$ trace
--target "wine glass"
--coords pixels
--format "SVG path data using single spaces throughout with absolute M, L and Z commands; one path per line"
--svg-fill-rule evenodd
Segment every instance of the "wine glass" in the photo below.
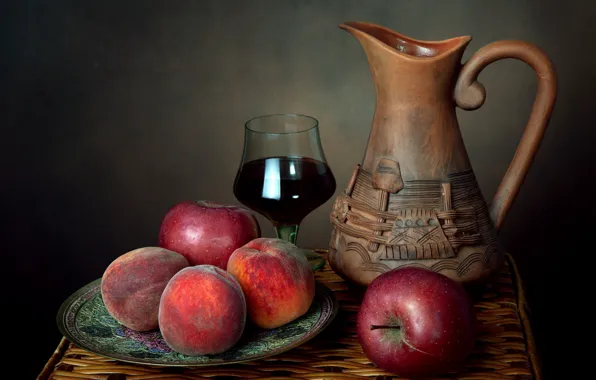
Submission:
M 334 194 L 336 187 L 335 178 L 326 162 L 319 134 L 318 121 L 312 116 L 293 114 L 273 114 L 255 117 L 245 123 L 245 131 L 244 148 L 241 163 L 234 182 L 234 194 L 239 202 L 264 216 L 273 224 L 277 237 L 295 244 L 300 223 L 311 212 L 323 204 Z M 315 270 L 319 269 L 326 263 L 322 256 L 311 250 L 301 249 Z

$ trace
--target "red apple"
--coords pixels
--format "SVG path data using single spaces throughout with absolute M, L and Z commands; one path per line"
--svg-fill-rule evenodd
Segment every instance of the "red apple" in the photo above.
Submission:
M 411 267 L 393 269 L 377 277 L 366 289 L 357 318 L 357 331 L 360 343 L 367 357 L 380 368 L 398 375 L 411 378 L 438 375 L 457 368 L 470 354 L 475 344 L 476 322 L 472 301 L 463 285 L 443 275 L 427 269 Z
M 184 201 L 175 205 L 168 210 L 161 224 L 159 234 L 159 246 L 166 249 L 183 254 L 191 265 L 201 265 L 206 264 L 213 265 L 225 270 L 230 256 L 235 250 L 261 235 L 260 227 L 256 218 L 249 210 L 241 206 L 223 204 L 211 201 Z

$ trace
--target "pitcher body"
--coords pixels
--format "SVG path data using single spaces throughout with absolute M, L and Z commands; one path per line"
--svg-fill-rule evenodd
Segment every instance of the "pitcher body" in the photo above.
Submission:
M 375 86 L 376 104 L 367 147 L 362 162 L 358 164 L 343 194 L 336 198 L 330 217 L 332 230 L 329 247 L 329 261 L 333 269 L 343 277 L 358 284 L 367 285 L 381 273 L 403 266 L 421 266 L 441 273 L 463 283 L 481 281 L 500 267 L 505 256 L 497 236 L 497 229 L 521 183 L 525 172 L 506 175 L 497 196 L 501 196 L 490 210 L 479 188 L 462 138 L 455 111 L 456 106 L 466 109 L 477 109 L 484 100 L 484 90 L 476 80 L 477 72 L 466 66 L 474 64 L 479 72 L 492 52 L 483 52 L 481 58 L 472 58 L 463 69 L 460 62 L 464 51 L 470 40 L 468 36 L 433 42 L 415 40 L 380 26 L 364 23 L 348 23 L 339 25 L 358 39 L 366 54 Z M 519 148 L 534 150 L 526 154 L 530 159 L 516 158 L 512 164 L 526 169 L 538 145 L 525 136 Z M 548 119 L 532 116 L 526 132 L 533 122 L 542 132 Z M 546 101 L 549 115 L 555 96 Z M 537 49 L 538 60 L 545 61 Z M 509 51 L 517 43 L 509 43 Z M 548 60 L 546 70 L 552 69 Z

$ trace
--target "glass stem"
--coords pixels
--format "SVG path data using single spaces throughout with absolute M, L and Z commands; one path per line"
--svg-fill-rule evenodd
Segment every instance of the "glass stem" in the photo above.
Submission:
M 292 244 L 296 244 L 297 235 L 299 227 L 299 225 L 282 225 L 278 226 L 275 226 L 275 230 L 277 237 L 277 238 L 285 240 L 291 242 Z

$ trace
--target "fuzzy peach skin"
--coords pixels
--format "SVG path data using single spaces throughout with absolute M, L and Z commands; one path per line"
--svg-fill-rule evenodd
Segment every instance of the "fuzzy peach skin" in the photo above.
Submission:
M 191 356 L 204 355 L 222 353 L 236 344 L 244 331 L 247 315 L 247 308 L 245 298 L 240 286 L 234 278 L 227 272 L 213 265 L 204 264 L 185 268 L 174 276 L 167 285 L 162 295 L 159 308 L 159 326 L 166 344 L 176 352 Z
M 158 311 L 161 295 L 169 280 L 179 271 L 189 266 L 187 259 L 181 254 L 165 249 L 157 247 L 143 247 L 128 252 L 115 259 L 104 271 L 101 282 L 101 293 L 103 301 L 110 315 L 117 321 L 128 328 L 138 331 L 146 331 L 158 328 Z
M 253 323 L 261 328 L 270 329 L 284 325 L 298 318 L 306 313 L 311 305 L 315 294 L 315 279 L 311 266 L 297 246 L 284 240 L 271 238 L 258 238 L 237 249 L 231 255 L 226 269 L 238 280 L 247 300 L 248 316 Z

